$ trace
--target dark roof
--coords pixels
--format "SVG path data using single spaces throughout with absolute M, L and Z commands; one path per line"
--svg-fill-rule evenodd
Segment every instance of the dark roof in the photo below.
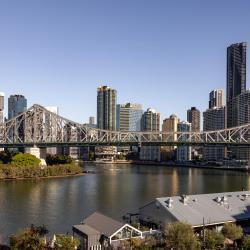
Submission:
M 100 213 L 96 212 L 92 214 L 83 221 L 83 223 L 98 231 L 102 234 L 108 237 L 109 237 L 126 224 L 124 223 L 122 223 L 104 215 Z
M 100 235 L 100 232 L 89 226 L 85 224 L 80 224 L 78 225 L 74 225 L 73 228 L 78 230 L 78 231 L 82 232 L 86 235 Z

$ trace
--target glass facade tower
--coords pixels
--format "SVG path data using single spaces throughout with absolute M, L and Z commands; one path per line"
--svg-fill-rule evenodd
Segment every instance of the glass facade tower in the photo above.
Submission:
M 233 120 L 233 113 L 232 100 L 237 96 L 246 91 L 246 57 L 247 45 L 244 41 L 243 43 L 239 43 L 233 44 L 227 48 L 227 127 L 232 127 L 235 123 Z
M 14 117 L 27 110 L 27 99 L 22 95 L 11 95 L 8 99 L 8 119 L 12 119 Z
M 141 120 L 143 112 L 142 107 L 142 105 L 138 104 L 137 104 L 128 103 L 124 105 L 120 104 L 117 105 L 117 130 L 124 131 L 140 131 L 141 129 Z

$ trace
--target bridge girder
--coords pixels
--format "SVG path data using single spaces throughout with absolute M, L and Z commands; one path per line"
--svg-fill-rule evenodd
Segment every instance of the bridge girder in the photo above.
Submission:
M 0 147 L 26 147 L 34 145 L 41 147 L 50 147 L 60 145 L 82 146 L 87 145 L 140 145 L 144 146 L 151 145 L 165 146 L 174 145 L 218 145 L 231 146 L 235 145 L 245 147 L 250 147 L 250 124 L 228 129 L 213 131 L 191 132 L 152 132 L 144 131 L 140 132 L 130 131 L 112 131 L 93 128 L 86 125 L 80 124 L 60 116 L 50 111 L 39 105 L 35 104 L 25 112 L 0 125 Z

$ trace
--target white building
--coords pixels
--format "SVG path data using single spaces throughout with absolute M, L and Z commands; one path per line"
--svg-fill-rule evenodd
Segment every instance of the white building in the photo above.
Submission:
M 236 222 L 244 226 L 244 222 L 250 221 L 250 191 L 243 191 L 241 192 L 234 192 L 218 193 L 194 195 L 186 195 L 170 197 L 165 197 L 157 198 L 139 209 L 139 218 L 141 223 L 148 226 L 163 229 L 170 223 L 177 221 L 185 222 L 189 224 L 194 228 L 200 229 L 204 226 L 221 228 L 222 225 L 229 222 Z

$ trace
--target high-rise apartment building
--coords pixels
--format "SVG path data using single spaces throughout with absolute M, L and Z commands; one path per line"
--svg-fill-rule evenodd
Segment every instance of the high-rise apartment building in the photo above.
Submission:
M 143 113 L 141 120 L 141 130 L 144 131 L 152 131 L 152 132 L 156 131 L 160 131 L 160 113 L 157 113 L 155 109 L 149 108 L 147 111 Z M 160 161 L 160 147 L 158 146 L 142 146 L 141 148 L 140 155 L 140 159 L 143 160 L 149 160 L 156 161 L 154 160 Z
M 247 45 L 245 42 L 239 43 L 233 44 L 227 48 L 227 108 L 227 124 L 226 124 L 228 128 L 245 124 L 245 123 L 249 122 L 247 116 L 249 106 L 248 99 L 249 94 L 246 91 L 246 65 Z M 250 160 L 250 154 L 249 149 L 245 148 L 233 147 L 232 145 L 229 150 L 231 157 L 235 158 L 238 160 Z
M 97 127 L 100 129 L 112 130 L 116 130 L 116 113 L 117 91 L 106 86 L 99 86 L 97 90 Z
M 226 110 L 225 106 L 221 105 L 222 106 L 210 108 L 203 112 L 203 131 L 221 130 L 226 128 Z M 205 146 L 203 149 L 203 156 L 204 160 L 211 161 L 222 161 L 226 156 L 226 151 L 225 147 L 221 146 Z
M 95 125 L 95 117 L 94 116 L 90 116 L 89 119 L 89 125 L 92 127 L 96 126 Z
M 187 120 L 190 124 L 191 122 L 191 130 L 194 132 L 199 132 L 200 130 L 200 111 L 195 107 L 191 107 L 191 109 L 187 110 Z
M 250 123 L 250 91 L 246 89 L 246 91 L 233 98 L 232 103 L 232 119 L 233 121 L 232 126 L 238 126 Z M 244 160 L 249 161 L 250 159 L 250 150 L 247 146 L 246 148 L 242 147 L 232 147 L 230 148 L 232 157 L 237 159 L 240 160 Z M 246 139 L 250 138 L 249 137 L 249 134 L 245 134 Z
M 149 108 L 144 112 L 141 119 L 141 130 L 144 131 L 159 131 L 160 129 L 160 113 L 157 113 L 155 109 Z
M 142 106 L 143 105 L 139 104 L 128 103 L 124 105 L 120 104 L 117 105 L 117 130 L 124 131 L 140 131 L 141 129 L 141 120 L 143 112 L 142 107 Z
M 224 93 L 222 89 L 218 89 L 211 91 L 209 94 L 209 109 L 213 108 L 220 107 L 224 106 Z
M 179 121 L 178 117 L 174 114 L 173 113 L 170 117 L 163 120 L 162 128 L 162 132 L 177 132 L 177 126 L 179 122 Z M 161 148 L 161 158 L 163 161 L 170 160 L 175 160 L 176 146 L 164 146 L 162 147 Z M 176 140 L 177 138 L 177 134 L 173 134 L 173 138 L 169 138 L 169 136 L 164 136 L 163 134 L 163 141 L 168 137 L 169 139 Z
M 3 123 L 4 121 L 4 93 L 0 92 L 0 123 Z
M 249 123 L 250 123 L 250 91 L 248 90 L 237 96 L 232 100 L 233 112 L 233 127 L 243 125 Z
M 176 157 L 177 161 L 190 161 L 191 159 L 191 148 L 190 146 L 186 146 L 182 145 L 184 146 L 178 146 L 177 148 L 177 152 Z M 184 121 L 180 121 L 182 122 L 178 122 L 177 127 L 177 131 L 180 132 L 190 132 L 191 130 L 191 123 Z M 183 136 L 182 136 L 181 140 L 186 141 L 188 139 L 189 135 L 187 134 Z
M 22 95 L 11 95 L 8 99 L 8 119 L 12 119 L 14 117 L 27 110 L 27 99 Z
M 246 91 L 246 57 L 247 45 L 244 41 L 243 43 L 239 43 L 233 44 L 227 48 L 227 128 L 232 127 L 236 122 L 232 119 L 234 119 L 234 115 L 233 113 L 235 109 L 233 107 L 232 100 L 237 96 Z

